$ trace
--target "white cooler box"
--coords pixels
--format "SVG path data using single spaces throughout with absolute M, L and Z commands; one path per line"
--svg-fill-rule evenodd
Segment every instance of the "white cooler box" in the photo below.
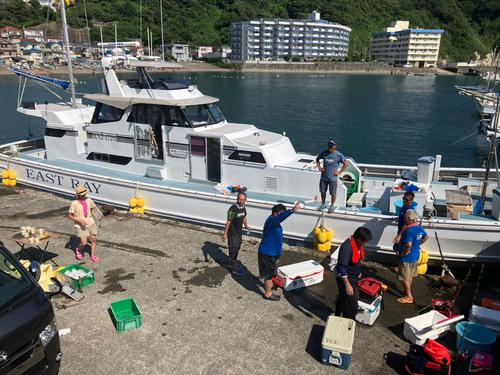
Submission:
M 312 260 L 306 261 L 277 268 L 278 274 L 273 280 L 286 291 L 292 290 L 312 285 L 319 283 L 323 281 L 324 268 L 319 264 Z
M 421 346 L 425 345 L 426 340 L 429 339 L 435 340 L 440 337 L 444 336 L 450 328 L 450 325 L 464 319 L 463 315 L 448 318 L 448 317 L 432 309 L 430 312 L 411 318 L 405 319 L 404 332 L 404 336 L 413 343 Z
M 381 305 L 383 296 L 379 296 L 370 304 L 368 304 L 359 300 L 358 301 L 358 311 L 356 315 L 356 321 L 368 325 L 372 325 L 380 314 Z
M 327 320 L 327 324 L 323 335 L 321 344 L 322 348 L 322 363 L 326 365 L 339 367 L 338 368 L 347 370 L 350 366 L 353 345 L 356 322 L 351 319 L 343 318 L 330 315 Z

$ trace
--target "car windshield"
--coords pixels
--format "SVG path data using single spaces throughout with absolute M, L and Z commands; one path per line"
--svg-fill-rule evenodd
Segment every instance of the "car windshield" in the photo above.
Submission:
M 26 273 L 19 269 L 16 263 L 12 260 L 11 256 L 0 248 L 0 311 L 12 302 L 21 297 L 25 293 L 29 291 L 35 285 Z
M 212 104 L 204 105 L 188 106 L 185 108 L 185 112 L 191 122 L 193 127 L 199 127 L 211 125 L 219 123 L 224 121 L 224 117 L 217 105 L 214 103 Z

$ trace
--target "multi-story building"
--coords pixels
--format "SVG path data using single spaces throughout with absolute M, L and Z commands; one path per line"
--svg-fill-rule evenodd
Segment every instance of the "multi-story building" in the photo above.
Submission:
M 321 60 L 342 59 L 347 56 L 351 29 L 345 26 L 320 19 L 320 13 L 316 11 L 308 15 L 308 20 L 259 18 L 249 21 L 231 24 L 231 59 L 237 61 L 244 61 L 255 60 L 259 61 L 276 60 L 283 60 L 288 53 L 292 58 L 297 57 L 303 60 Z
M 164 47 L 164 51 L 166 54 L 170 54 L 179 62 L 188 62 L 192 60 L 190 56 L 189 55 L 189 45 L 175 44 L 166 44 Z
M 40 43 L 44 41 L 44 34 L 43 30 L 40 30 L 32 28 L 26 28 L 28 29 L 24 29 L 24 37 L 27 38 L 34 39 L 38 42 Z
M 0 29 L 0 34 L 2 38 L 5 38 L 10 40 L 14 39 L 18 39 L 22 37 L 22 32 L 21 30 L 11 26 L 7 26 L 7 27 Z
M 409 21 L 397 21 L 391 23 L 391 27 L 385 28 L 382 33 L 371 35 L 370 52 L 370 59 L 387 63 L 396 66 L 404 66 L 410 64 L 414 67 L 428 67 L 435 66 L 438 58 L 441 36 L 444 30 L 434 30 L 417 28 L 413 29 L 409 27 Z
M 197 46 L 196 49 L 194 56 L 197 59 L 203 58 L 204 54 L 211 54 L 215 51 L 213 51 L 213 47 L 205 46 Z

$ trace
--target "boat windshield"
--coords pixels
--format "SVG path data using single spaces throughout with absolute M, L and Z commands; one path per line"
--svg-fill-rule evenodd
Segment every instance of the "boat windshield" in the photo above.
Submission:
M 225 120 L 224 116 L 216 104 L 212 103 L 203 105 L 189 106 L 185 107 L 185 112 L 192 124 L 193 128 L 206 126 L 216 124 L 221 122 Z

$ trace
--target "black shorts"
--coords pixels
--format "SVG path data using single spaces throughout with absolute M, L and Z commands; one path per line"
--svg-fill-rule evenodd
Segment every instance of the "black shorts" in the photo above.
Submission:
M 276 275 L 277 269 L 277 261 L 280 256 L 271 256 L 263 254 L 259 252 L 258 255 L 258 261 L 260 277 L 265 280 L 269 280 L 273 279 Z
M 232 260 L 236 260 L 242 243 L 242 236 L 240 235 L 231 235 L 229 236 L 228 237 L 228 254 L 230 259 Z
M 333 196 L 337 194 L 337 181 L 329 181 L 321 179 L 320 180 L 319 187 L 320 193 L 326 193 L 329 188 L 330 194 L 331 195 Z

